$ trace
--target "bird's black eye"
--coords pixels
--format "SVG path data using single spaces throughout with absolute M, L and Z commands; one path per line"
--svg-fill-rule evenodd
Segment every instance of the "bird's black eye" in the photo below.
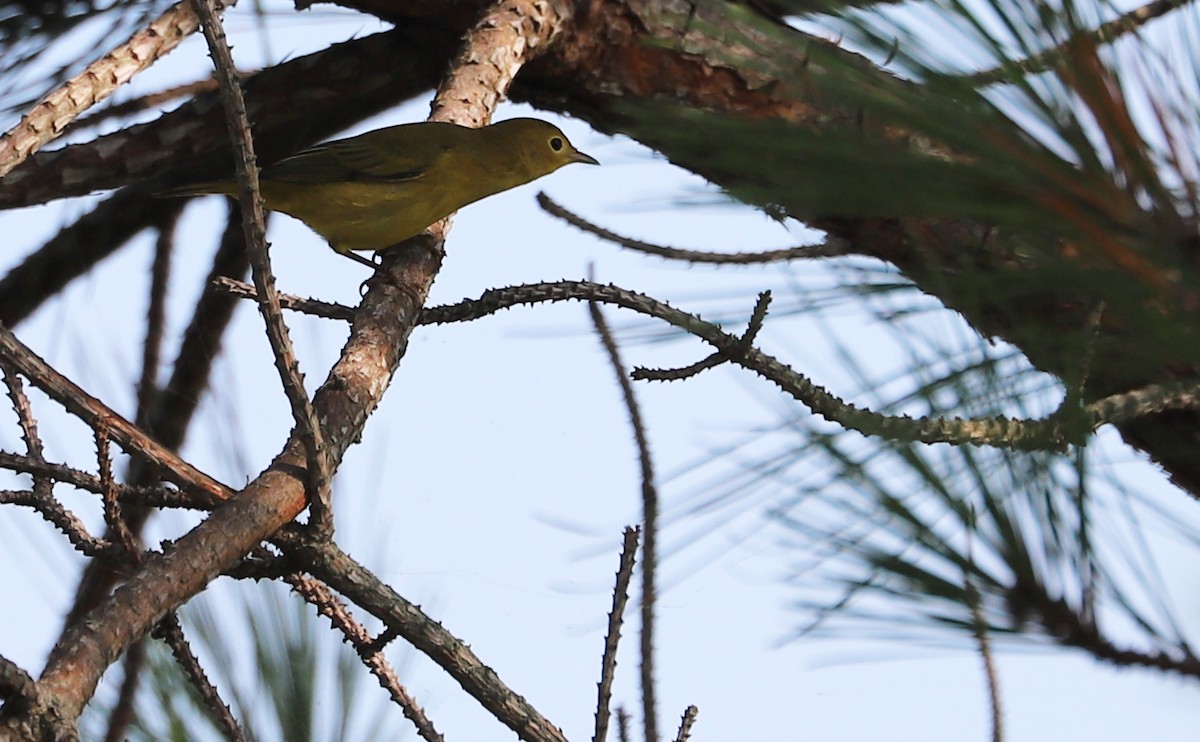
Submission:
M 549 141 L 549 145 L 551 149 L 557 152 L 562 150 L 564 146 L 564 142 L 562 138 L 556 137 L 552 137 Z

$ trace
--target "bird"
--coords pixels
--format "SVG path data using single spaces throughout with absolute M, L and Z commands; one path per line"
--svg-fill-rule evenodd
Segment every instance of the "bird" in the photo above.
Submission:
M 559 128 L 538 118 L 514 118 L 476 129 L 443 122 L 410 123 L 375 130 L 356 136 L 319 144 L 282 159 L 260 172 L 260 189 L 266 208 L 298 218 L 325 239 L 336 252 L 373 268 L 376 264 L 356 252 L 379 252 L 416 235 L 435 222 L 476 201 L 532 181 L 572 163 L 600 164 L 596 159 L 576 149 Z M 159 194 L 169 196 L 220 194 L 236 197 L 241 190 L 234 179 L 179 185 Z

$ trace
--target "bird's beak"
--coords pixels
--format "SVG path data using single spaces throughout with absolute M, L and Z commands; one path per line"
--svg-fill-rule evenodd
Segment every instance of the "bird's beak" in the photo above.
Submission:
M 596 159 L 586 154 L 575 150 L 577 151 L 572 152 L 569 159 L 570 162 L 575 162 L 596 165 L 600 164 Z

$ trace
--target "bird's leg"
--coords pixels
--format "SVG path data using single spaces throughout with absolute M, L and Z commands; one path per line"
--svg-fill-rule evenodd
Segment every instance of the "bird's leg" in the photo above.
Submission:
M 351 251 L 347 250 L 345 251 L 337 251 L 342 255 L 355 261 L 369 268 L 374 271 L 378 268 L 378 263 L 370 259 L 365 258 Z

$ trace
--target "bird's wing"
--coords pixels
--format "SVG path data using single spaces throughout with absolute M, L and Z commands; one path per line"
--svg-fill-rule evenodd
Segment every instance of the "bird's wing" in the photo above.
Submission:
M 414 155 L 402 148 L 383 148 L 380 143 L 364 142 L 357 137 L 315 146 L 284 159 L 265 171 L 264 177 L 271 180 L 301 183 L 356 182 L 403 182 L 420 178 L 442 154 L 441 147 L 432 152 L 424 146 L 420 155 Z

